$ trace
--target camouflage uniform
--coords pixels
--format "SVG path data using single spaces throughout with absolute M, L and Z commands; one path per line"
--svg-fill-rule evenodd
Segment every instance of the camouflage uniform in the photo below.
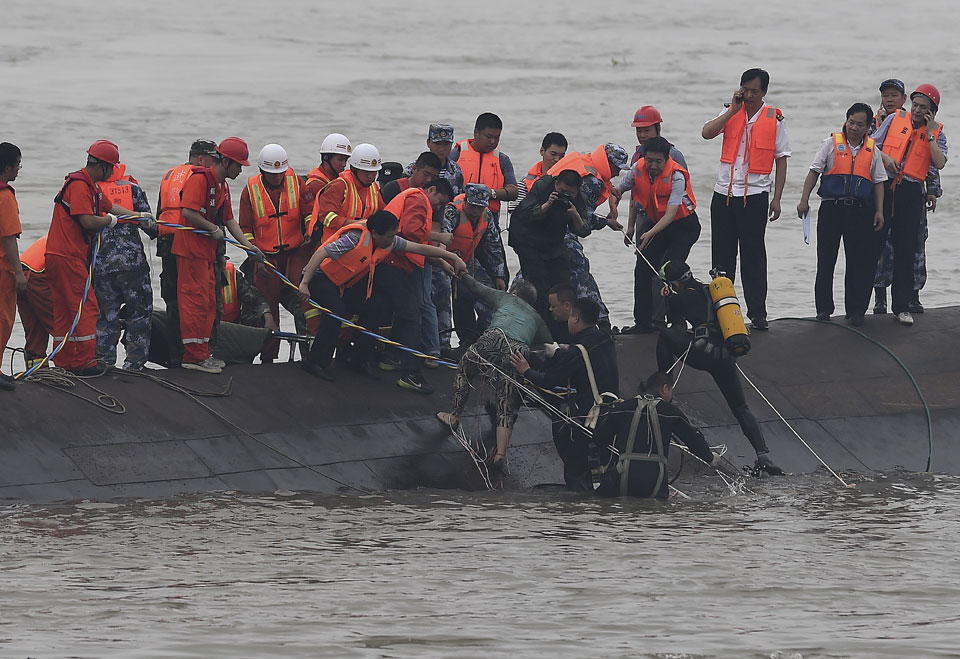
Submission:
M 124 330 L 123 340 L 126 353 L 123 369 L 142 370 L 149 353 L 153 296 L 149 267 L 145 255 L 138 225 L 122 223 L 104 230 L 95 268 L 93 282 L 99 306 L 96 335 L 98 359 L 112 366 L 116 364 L 118 343 Z M 146 195 L 138 185 L 131 184 L 134 210 L 138 212 L 151 212 Z
M 439 172 L 439 176 L 448 181 L 453 189 L 454 197 L 464 192 L 464 181 L 462 171 L 456 161 L 447 156 Z M 454 128 L 448 124 L 435 123 L 430 125 L 428 132 L 428 140 L 435 142 L 454 142 Z M 402 172 L 405 177 L 410 177 L 415 162 L 407 165 Z
M 925 204 L 924 209 L 921 217 L 917 247 L 914 264 L 914 283 L 913 290 L 917 292 L 921 290 L 925 284 L 927 276 L 925 260 L 925 242 L 928 236 L 927 211 Z M 893 270 L 893 248 L 891 238 L 888 236 L 881 253 L 876 270 L 874 287 L 878 289 L 886 289 L 892 284 Z M 932 194 L 938 198 L 942 196 L 939 171 L 928 175 L 926 182 L 926 194 Z

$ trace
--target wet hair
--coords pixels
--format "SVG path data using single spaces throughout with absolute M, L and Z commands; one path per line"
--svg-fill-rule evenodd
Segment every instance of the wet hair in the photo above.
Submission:
M 649 376 L 645 381 L 642 387 L 644 392 L 657 395 L 664 386 L 668 386 L 672 387 L 673 383 L 669 375 L 661 371 L 656 371 Z
M 432 187 L 436 188 L 438 192 L 442 194 L 448 198 L 448 200 L 453 200 L 454 195 L 452 186 L 449 181 L 443 178 L 437 178 L 430 181 L 423 186 L 423 190 Z
M 420 154 L 414 164 L 415 168 L 430 167 L 439 171 L 442 167 L 441 159 L 430 151 L 425 151 Z
M 850 118 L 854 114 L 862 112 L 866 114 L 867 122 L 868 126 L 873 123 L 874 115 L 872 108 L 867 104 L 861 102 L 857 102 L 850 106 L 846 113 L 846 118 Z
M 580 174 L 573 170 L 563 170 L 557 175 L 556 180 L 566 185 L 579 188 L 582 181 Z
M 555 285 L 549 290 L 549 294 L 556 295 L 559 302 L 562 303 L 573 303 L 577 297 L 576 289 L 569 284 L 561 283 Z
M 658 135 L 647 140 L 643 146 L 644 154 L 652 153 L 658 153 L 663 155 L 665 159 L 669 158 L 672 145 L 664 138 Z
M 399 220 L 392 212 L 381 210 L 374 213 L 367 219 L 366 223 L 367 227 L 371 232 L 379 234 L 384 234 L 399 227 Z
M 475 132 L 481 132 L 489 128 L 500 130 L 502 130 L 502 120 L 496 114 L 485 112 L 478 116 L 474 128 Z
M 591 299 L 586 297 L 579 297 L 572 303 L 572 313 L 578 315 L 581 321 L 587 325 L 595 325 L 599 319 L 600 311 L 599 305 Z
M 750 81 L 759 78 L 762 91 L 767 93 L 769 82 L 769 73 L 762 69 L 758 68 L 752 68 L 745 71 L 742 75 L 740 81 L 741 86 Z
M 561 133 L 555 132 L 549 132 L 544 136 L 542 143 L 541 148 L 545 150 L 554 145 L 562 147 L 565 149 L 569 146 L 567 140 Z
M 512 287 L 512 292 L 520 299 L 527 303 L 532 307 L 535 306 L 538 297 L 538 293 L 536 287 L 528 281 L 522 280 L 517 280 Z
M 21 152 L 19 148 L 13 144 L 8 142 L 2 142 L 0 145 L 0 170 L 6 169 L 8 167 L 17 165 L 17 161 L 21 156 Z

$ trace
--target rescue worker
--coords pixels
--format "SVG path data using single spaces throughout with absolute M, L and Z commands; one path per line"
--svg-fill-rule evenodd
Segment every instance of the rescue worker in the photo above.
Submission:
M 27 284 L 25 291 L 18 294 L 17 305 L 25 337 L 24 355 L 27 370 L 44 361 L 50 336 L 53 331 L 53 316 L 52 297 L 46 275 L 45 253 L 47 238 L 45 234 L 21 253 L 20 258 Z
M 572 342 L 567 348 L 557 349 L 541 371 L 532 369 L 523 353 L 515 352 L 511 358 L 511 363 L 519 374 L 538 387 L 548 390 L 558 386 L 568 386 L 575 389 L 571 415 L 580 425 L 567 424 L 563 431 L 555 434 L 554 439 L 559 454 L 564 464 L 564 477 L 566 485 L 572 489 L 592 491 L 592 481 L 589 463 L 589 436 L 581 426 L 591 429 L 597 426 L 605 402 L 619 397 L 619 377 L 615 344 L 611 336 L 597 327 L 599 307 L 592 299 L 581 297 L 574 302 L 567 323 Z
M 68 175 L 56 197 L 45 253 L 46 270 L 52 296 L 54 319 L 54 343 L 64 345 L 54 359 L 57 366 L 80 375 L 101 374 L 104 366 L 96 361 L 96 330 L 99 311 L 96 296 L 91 290 L 83 301 L 96 233 L 104 228 L 117 226 L 117 215 L 135 215 L 152 220 L 150 213 L 136 213 L 112 202 L 96 184 L 108 180 L 119 163 L 119 153 L 117 145 L 107 140 L 98 140 L 90 146 L 85 167 Z M 74 321 L 82 305 L 82 311 L 75 326 Z
M 767 291 L 767 259 L 765 241 L 766 223 L 778 220 L 781 213 L 781 196 L 786 179 L 787 159 L 791 153 L 781 110 L 763 102 L 769 83 L 769 73 L 754 67 L 744 72 L 728 106 L 715 118 L 705 123 L 701 132 L 704 139 L 712 139 L 722 134 L 723 138 L 718 176 L 711 204 L 711 242 L 712 264 L 735 280 L 738 251 L 741 259 L 742 288 L 748 316 L 756 330 L 768 330 L 766 303 Z M 770 176 L 775 164 L 776 170 L 773 181 Z
M 399 193 L 412 187 L 421 187 L 425 184 L 438 178 L 442 163 L 439 157 L 427 150 L 419 155 L 412 168 L 410 174 L 385 184 L 381 189 L 381 193 L 384 203 L 388 203 Z
M 648 105 L 640 107 L 635 114 L 631 126 L 635 128 L 638 145 L 630 161 L 631 168 L 644 154 L 644 147 L 648 139 L 661 136 L 662 115 L 655 106 Z M 675 146 L 671 145 L 670 156 L 675 162 L 685 169 L 688 169 L 684 156 Z
M 809 197 L 818 179 L 822 176 L 818 195 L 822 198 L 817 223 L 817 269 L 815 291 L 817 320 L 828 320 L 835 309 L 833 298 L 833 276 L 841 240 L 844 246 L 845 260 L 844 299 L 845 317 L 852 326 L 863 325 L 874 279 L 878 238 L 877 234 L 883 227 L 883 183 L 887 178 L 879 150 L 867 133 L 873 119 L 872 109 L 865 103 L 855 103 L 848 109 L 842 131 L 825 139 L 820 146 L 804 182 L 797 210 L 800 219 L 809 212 Z
M 259 173 L 249 178 L 241 193 L 238 223 L 248 241 L 266 254 L 271 263 L 293 283 L 298 284 L 303 265 L 297 259 L 298 251 L 304 242 L 305 222 L 316 198 L 309 194 L 306 184 L 289 165 L 287 153 L 280 144 L 268 144 L 263 147 L 258 156 Z M 269 306 L 273 318 L 278 319 L 280 303 L 293 315 L 296 333 L 307 332 L 305 313 L 295 292 L 263 264 L 254 268 L 253 284 L 263 296 Z M 269 339 L 261 354 L 261 363 L 272 363 L 279 355 L 279 339 Z
M 636 245 L 643 255 L 637 255 L 634 273 L 634 327 L 625 329 L 622 333 L 647 333 L 655 331 L 654 321 L 663 326 L 664 317 L 654 318 L 652 287 L 655 272 L 667 261 L 685 261 L 701 230 L 689 171 L 671 158 L 673 147 L 664 137 L 656 136 L 645 141 L 644 154 L 617 187 L 622 192 L 631 191 L 631 212 L 624 242 L 629 245 L 636 231 L 638 235 Z M 635 221 L 641 216 L 644 220 L 637 230 Z
M 498 218 L 501 202 L 516 200 L 518 193 L 517 179 L 510 158 L 498 149 L 502 131 L 502 121 L 496 114 L 486 112 L 479 115 L 475 123 L 473 138 L 461 141 L 452 149 L 450 156 L 459 166 L 463 173 L 463 183 L 481 183 L 487 186 L 491 192 L 490 210 Z
M 672 293 L 666 290 L 668 317 L 672 326 L 659 333 L 656 352 L 659 371 L 669 372 L 678 358 L 686 354 L 684 362 L 695 369 L 708 372 L 714 380 L 745 435 L 757 453 L 757 461 L 754 468 L 755 473 L 765 472 L 771 475 L 782 475 L 782 470 L 772 462 L 760 427 L 747 404 L 739 377 L 736 359 L 726 348 L 707 285 L 695 279 L 687 263 L 671 261 L 664 264 L 660 274 Z
M 527 356 L 532 345 L 551 342 L 551 335 L 546 325 L 535 309 L 536 291 L 529 282 L 517 282 L 512 293 L 482 285 L 467 273 L 458 278 L 458 284 L 473 296 L 484 300 L 495 311 L 490 325 L 459 361 L 454 383 L 455 388 L 452 412 L 437 412 L 437 419 L 453 428 L 457 426 L 464 411 L 472 386 L 471 381 L 477 374 L 484 374 L 496 390 L 496 452 L 488 458 L 491 467 L 499 471 L 504 470 L 506 453 L 521 404 L 521 399 L 513 377 L 514 371 L 511 362 L 515 355 Z
M 223 264 L 223 270 L 226 282 L 223 288 L 223 309 L 220 321 L 252 327 L 261 327 L 275 332 L 280 329 L 277 319 L 267 301 L 256 286 L 248 280 L 244 273 L 229 260 L 225 260 Z
M 125 353 L 123 370 L 142 371 L 150 351 L 153 294 L 150 271 L 140 235 L 141 230 L 151 238 L 157 238 L 157 223 L 152 220 L 142 223 L 122 223 L 102 230 L 101 243 L 94 271 L 93 283 L 99 309 L 96 330 L 97 359 L 109 367 L 116 366 L 117 346 L 122 334 Z M 107 198 L 115 204 L 142 213 L 150 214 L 151 210 L 146 194 L 132 176 L 126 172 L 126 166 L 120 162 L 107 180 L 98 182 L 99 187 Z
M 317 242 L 323 234 L 332 235 L 346 224 L 368 218 L 384 205 L 376 179 L 382 164 L 379 150 L 371 144 L 363 143 L 353 149 L 349 162 L 349 169 L 345 169 L 338 177 L 329 183 L 318 193 L 311 218 L 312 225 L 307 225 L 307 230 L 313 241 Z
M 21 150 L 9 142 L 2 142 L 0 146 L 0 244 L 0 314 L 0 358 L 2 358 L 12 331 L 16 314 L 18 294 L 26 293 L 27 282 L 22 268 L 18 246 L 21 229 L 19 210 L 14 190 L 9 184 L 15 181 L 21 167 Z M 11 390 L 15 389 L 15 382 L 12 376 L 3 374 L 0 370 L 0 389 Z
M 444 259 L 450 262 L 458 273 L 465 271 L 466 266 L 458 256 L 439 247 L 412 242 L 398 236 L 399 222 L 396 216 L 385 210 L 374 213 L 369 219 L 345 225 L 329 237 L 313 255 L 305 268 L 299 287 L 300 299 L 305 302 L 310 299 L 341 317 L 359 314 L 359 324 L 364 327 L 376 329 L 390 300 L 390 287 L 378 265 L 394 251 Z M 318 332 L 309 353 L 302 363 L 304 370 L 321 379 L 333 381 L 333 376 L 329 371 L 342 322 L 323 314 Z M 372 338 L 357 332 L 353 366 L 375 380 L 380 376 L 370 365 L 374 346 Z
M 441 162 L 439 177 L 447 180 L 450 184 L 455 196 L 463 193 L 464 187 L 464 178 L 463 173 L 455 158 L 451 157 L 454 141 L 454 130 L 451 125 L 443 123 L 433 123 L 429 125 L 426 143 L 427 149 L 439 158 Z M 403 175 L 409 177 L 412 172 L 415 163 L 410 163 L 403 169 Z
M 626 496 L 667 500 L 669 482 L 668 461 L 671 442 L 675 438 L 681 442 L 696 456 L 709 465 L 716 466 L 720 464 L 720 456 L 712 452 L 701 432 L 693 426 L 679 408 L 672 404 L 673 392 L 672 381 L 668 375 L 658 371 L 646 379 L 644 393 L 618 404 L 608 412 L 604 423 L 599 426 L 593 439 L 608 462 L 595 494 L 606 497 Z
M 182 360 L 183 346 L 180 335 L 179 309 L 177 299 L 177 257 L 172 251 L 174 236 L 177 230 L 164 225 L 180 223 L 180 194 L 184 184 L 192 173 L 194 167 L 211 167 L 216 159 L 216 142 L 201 139 L 193 142 L 190 146 L 187 163 L 167 170 L 161 180 L 157 208 L 157 217 L 160 224 L 157 242 L 157 255 L 161 258 L 160 294 L 165 303 L 165 307 L 169 361 L 169 368 L 179 368 Z
M 540 153 L 541 159 L 529 169 L 526 175 L 518 183 L 518 198 L 508 204 L 508 208 L 511 213 L 517 208 L 537 180 L 565 156 L 569 141 L 559 132 L 549 132 L 544 137 L 541 143 Z
M 584 219 L 586 215 L 586 203 L 579 193 L 582 180 L 581 175 L 573 169 L 564 169 L 558 173 L 544 175 L 533 186 L 512 217 L 508 243 L 516 251 L 525 280 L 534 285 L 538 292 L 537 309 L 547 321 L 546 297 L 541 294 L 556 284 L 571 283 L 570 251 L 565 242 L 564 237 L 568 230 L 580 236 L 589 236 L 590 229 Z
M 432 279 L 431 265 L 418 253 L 397 253 L 388 255 L 377 269 L 388 289 L 394 319 L 390 337 L 405 346 L 431 354 L 433 350 L 439 355 L 439 336 L 424 336 L 424 318 L 431 315 L 434 320 L 431 331 L 436 332 L 436 309 L 429 298 Z M 423 188 L 409 188 L 398 195 L 384 208 L 399 219 L 399 235 L 409 242 L 425 244 L 438 241 L 448 244 L 453 236 L 432 230 L 432 219 L 436 210 L 452 200 L 452 190 L 447 180 L 438 178 L 430 182 Z M 381 370 L 402 372 L 397 384 L 402 388 L 425 394 L 432 393 L 433 389 L 423 380 L 420 370 L 422 359 L 402 350 L 393 357 L 387 356 L 379 362 Z
M 891 310 L 902 325 L 911 326 L 914 320 L 909 307 L 914 291 L 914 266 L 921 221 L 926 203 L 924 181 L 936 171 L 944 167 L 947 161 L 947 140 L 942 127 L 936 120 L 940 99 L 939 91 L 932 84 L 920 84 L 911 95 L 911 112 L 900 110 L 888 116 L 872 136 L 881 152 L 885 168 L 890 176 L 885 184 L 884 205 L 884 223 L 881 236 L 884 243 L 889 233 L 893 250 L 893 272 Z
M 572 310 L 572 306 L 577 298 L 577 290 L 569 284 L 560 283 L 553 286 L 548 293 L 548 308 L 553 322 L 547 323 L 555 341 L 561 344 L 568 344 L 572 341 L 567 328 L 567 322 Z
M 217 161 L 210 167 L 195 167 L 182 187 L 180 209 L 181 220 L 177 223 L 203 230 L 205 235 L 187 231 L 176 231 L 172 251 L 177 257 L 178 285 L 178 300 L 180 308 L 180 332 L 183 349 L 182 367 L 209 373 L 220 373 L 225 364 L 211 355 L 210 344 L 217 313 L 217 283 L 215 265 L 219 257 L 218 246 L 225 238 L 225 231 L 229 231 L 235 240 L 249 250 L 253 259 L 262 263 L 265 258 L 262 252 L 246 238 L 233 216 L 228 180 L 237 179 L 244 166 L 249 166 L 249 151 L 245 142 L 237 137 L 228 137 L 217 146 Z

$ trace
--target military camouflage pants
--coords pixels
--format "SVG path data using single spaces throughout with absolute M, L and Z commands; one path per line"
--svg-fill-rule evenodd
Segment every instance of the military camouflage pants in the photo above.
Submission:
M 927 213 L 925 208 L 920 221 L 917 248 L 914 261 L 914 278 L 913 291 L 920 291 L 925 284 L 927 276 L 925 257 L 925 242 L 928 236 Z M 887 288 L 891 285 L 893 276 L 893 251 L 892 240 L 889 236 L 883 247 L 877 266 L 874 285 L 875 288 Z
M 99 313 L 96 330 L 97 358 L 112 366 L 117 363 L 117 347 L 123 331 L 123 341 L 126 355 L 122 368 L 138 370 L 144 366 L 149 352 L 153 297 L 149 269 L 137 270 L 100 274 L 95 278 L 94 287 L 99 307 Z

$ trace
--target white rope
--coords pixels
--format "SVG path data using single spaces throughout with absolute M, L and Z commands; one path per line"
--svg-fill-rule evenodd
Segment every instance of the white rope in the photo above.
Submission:
M 822 459 L 819 455 L 800 435 L 745 373 L 738 363 L 737 368 L 744 378 L 776 414 L 801 442 L 817 459 L 826 469 L 846 487 L 851 488 L 855 486 L 848 483 Z
M 661 274 L 652 264 L 637 246 L 633 239 L 626 234 L 625 230 L 621 228 L 620 231 L 624 237 L 630 244 L 634 249 L 637 254 L 642 258 L 651 269 L 659 280 Z

